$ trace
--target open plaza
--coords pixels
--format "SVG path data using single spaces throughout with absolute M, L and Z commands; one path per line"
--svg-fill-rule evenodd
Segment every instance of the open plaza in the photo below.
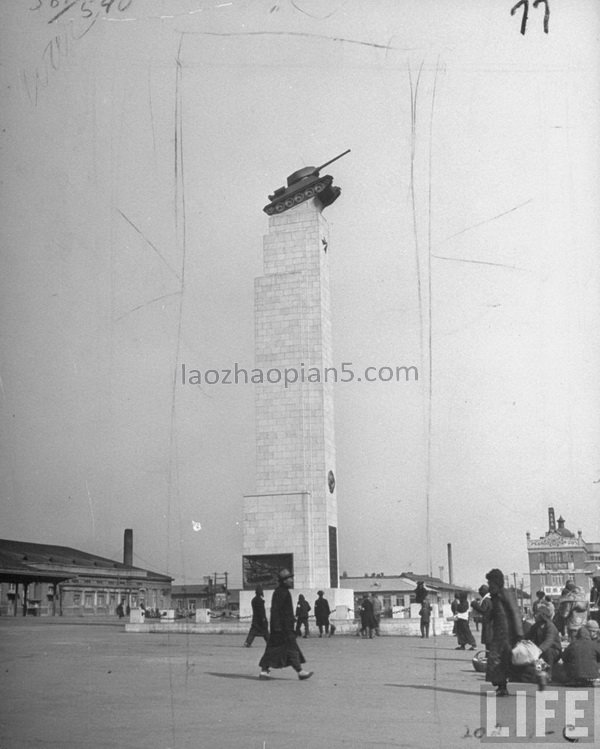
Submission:
M 117 620 L 0 617 L 0 631 L 3 677 L 0 681 L 0 749 L 82 749 L 208 749 L 335 749 L 339 747 L 408 747 L 412 749 L 439 747 L 473 747 L 483 742 L 483 675 L 473 670 L 470 651 L 455 651 L 456 641 L 450 634 L 424 639 L 417 637 L 387 636 L 364 639 L 351 634 L 319 639 L 317 635 L 299 641 L 314 677 L 300 682 L 291 668 L 274 672 L 271 681 L 259 681 L 257 664 L 264 648 L 260 639 L 250 648 L 243 648 L 244 633 L 204 634 L 127 632 L 123 624 Z M 507 724 L 502 712 L 514 709 L 517 700 L 533 714 L 537 695 L 532 685 L 510 684 L 511 697 L 498 701 L 497 722 Z M 545 738 L 522 737 L 517 742 L 500 741 L 502 746 L 567 744 L 560 721 L 547 718 L 544 723 Z M 546 710 L 556 709 L 565 692 L 564 687 L 548 689 Z M 536 726 L 528 719 L 522 723 L 530 734 Z M 600 736 L 598 720 L 594 732 Z

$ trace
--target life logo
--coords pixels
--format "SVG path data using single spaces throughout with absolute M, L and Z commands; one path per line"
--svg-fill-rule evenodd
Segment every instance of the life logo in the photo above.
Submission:
M 535 684 L 514 684 L 509 696 L 497 697 L 495 692 L 487 686 L 481 686 L 481 726 L 477 737 L 484 743 L 564 743 L 594 743 L 594 689 L 561 687 L 538 691 Z

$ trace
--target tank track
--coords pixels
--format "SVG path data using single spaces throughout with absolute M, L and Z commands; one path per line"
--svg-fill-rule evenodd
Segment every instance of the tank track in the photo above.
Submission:
M 324 193 L 327 193 L 334 178 L 328 175 L 319 179 L 311 184 L 297 190 L 291 190 L 288 194 L 284 194 L 272 200 L 263 210 L 268 215 L 277 215 L 298 205 L 314 197 L 318 197 Z M 324 202 L 324 206 L 330 204 Z

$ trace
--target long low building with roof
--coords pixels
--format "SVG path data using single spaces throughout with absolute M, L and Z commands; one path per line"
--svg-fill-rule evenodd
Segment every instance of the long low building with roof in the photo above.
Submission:
M 372 574 L 359 577 L 344 575 L 340 578 L 340 586 L 354 590 L 355 609 L 358 610 L 360 600 L 366 595 L 375 595 L 382 605 L 383 616 L 388 617 L 401 615 L 410 616 L 410 606 L 416 604 L 417 594 L 417 583 L 422 582 L 430 602 L 442 611 L 443 607 L 449 605 L 455 594 L 464 591 L 471 593 L 472 589 L 444 582 L 438 578 L 406 572 L 399 575 Z
M 127 528 L 124 537 L 124 554 L 121 562 L 69 547 L 0 539 L 0 615 L 24 615 L 57 616 L 115 615 L 120 603 L 125 611 L 142 605 L 148 610 L 162 610 L 170 607 L 173 577 L 133 566 L 133 531 Z

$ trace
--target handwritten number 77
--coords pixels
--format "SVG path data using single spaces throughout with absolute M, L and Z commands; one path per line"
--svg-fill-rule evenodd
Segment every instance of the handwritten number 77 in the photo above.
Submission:
M 511 8 L 511 16 L 514 15 L 519 7 L 523 6 L 523 14 L 522 16 L 520 33 L 524 35 L 526 30 L 529 8 L 529 0 L 520 0 Z M 548 29 L 550 12 L 548 0 L 535 0 L 532 7 L 537 8 L 541 2 L 545 4 L 545 10 L 543 24 L 544 32 L 548 34 Z

